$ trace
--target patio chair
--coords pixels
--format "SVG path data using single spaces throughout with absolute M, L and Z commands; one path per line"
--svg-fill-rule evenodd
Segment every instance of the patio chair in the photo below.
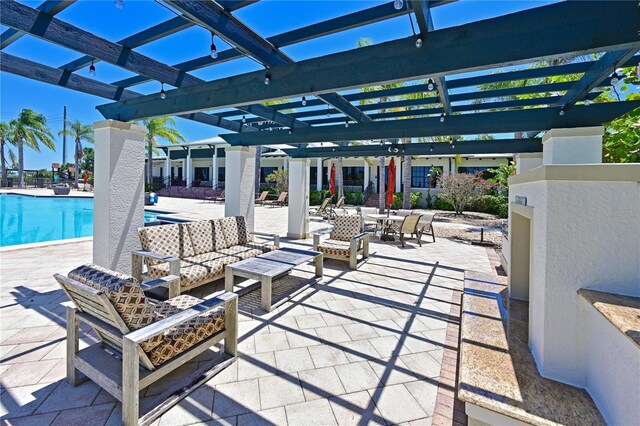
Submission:
M 223 203 L 225 200 L 225 190 L 222 190 L 218 195 L 211 197 L 205 197 L 205 199 L 211 201 L 215 202 L 219 202 Z
M 369 234 L 361 232 L 361 219 L 359 215 L 341 215 L 336 218 L 333 230 L 328 230 L 317 232 L 313 234 L 313 242 L 314 250 L 322 252 L 324 257 L 339 260 L 348 261 L 351 269 L 357 269 L 357 256 L 361 253 L 364 259 L 369 258 Z M 329 234 L 329 238 L 322 241 L 319 239 L 325 234 Z
M 261 204 L 265 201 L 266 201 L 269 191 L 262 191 L 260 195 L 255 201 L 256 204 Z
M 277 200 L 265 200 L 263 203 L 264 205 L 279 206 L 281 207 L 285 205 L 288 194 L 288 192 L 281 192 Z
M 408 209 L 400 209 L 397 211 L 397 215 L 400 216 L 405 216 L 405 217 L 410 215 L 414 212 L 412 210 Z
M 328 207 L 329 203 L 331 199 L 332 198 L 328 197 L 324 199 L 322 203 L 318 208 L 312 209 L 309 211 L 309 215 L 316 216 L 320 216 L 324 219 L 325 219 L 329 218 L 329 214 L 330 214 Z
M 378 213 L 378 208 L 374 207 L 360 207 L 360 214 L 362 219 L 363 227 L 364 232 L 373 225 L 374 233 L 377 232 L 378 228 L 379 221 L 377 219 L 369 217 L 369 215 L 376 214 Z
M 431 235 L 434 243 L 436 240 L 432 222 L 436 213 L 434 212 L 429 212 L 422 214 L 419 224 L 421 235 L 423 235 L 426 233 Z
M 78 267 L 69 273 L 68 277 L 58 274 L 53 275 L 72 302 L 66 304 L 67 318 L 67 379 L 75 386 L 80 383 L 80 372 L 122 402 L 122 421 L 124 425 L 148 424 L 227 366 L 235 362 L 237 354 L 238 307 L 237 294 L 224 292 L 206 301 L 187 295 L 180 295 L 162 303 L 146 297 L 143 290 L 166 285 L 179 277 L 169 276 L 142 285 L 132 277 L 89 264 Z M 224 352 L 213 366 L 210 362 L 187 377 L 187 386 L 181 383 L 160 396 L 158 405 L 139 418 L 140 410 L 139 392 L 217 344 L 224 339 Z M 94 329 L 101 342 L 79 350 L 79 322 L 83 322 Z
M 391 231 L 399 233 L 399 238 L 403 248 L 405 247 L 405 239 L 404 235 L 409 234 L 413 237 L 417 238 L 418 243 L 421 248 L 421 242 L 422 228 L 419 227 L 419 223 L 422 216 L 418 215 L 411 214 L 406 216 L 401 224 Z
M 348 214 L 348 212 L 343 206 L 345 201 L 345 197 L 343 196 L 338 199 L 338 200 L 335 205 L 334 205 L 329 208 L 329 219 L 331 220 L 335 220 L 335 218 L 339 215 L 343 215 Z

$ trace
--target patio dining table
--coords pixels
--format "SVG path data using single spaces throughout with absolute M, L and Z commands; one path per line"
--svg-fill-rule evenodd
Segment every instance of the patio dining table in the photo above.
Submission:
M 367 217 L 371 218 L 376 220 L 382 224 L 381 231 L 380 240 L 387 241 L 394 241 L 394 237 L 389 234 L 388 229 L 389 231 L 389 226 L 384 226 L 389 224 L 389 222 L 401 222 L 405 220 L 405 216 L 398 215 L 376 214 L 368 214 Z

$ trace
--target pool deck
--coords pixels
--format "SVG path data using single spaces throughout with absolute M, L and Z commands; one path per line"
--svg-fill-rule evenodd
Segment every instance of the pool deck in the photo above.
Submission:
M 464 423 L 465 417 L 454 397 L 460 293 L 465 270 L 493 272 L 487 249 L 439 238 L 436 243 L 425 243 L 421 248 L 410 241 L 403 250 L 398 243 L 372 243 L 370 259 L 353 272 L 345 262 L 325 260 L 325 279 L 268 314 L 262 311 L 254 293 L 241 298 L 239 361 L 208 382 L 160 418 L 155 424 L 291 424 L 447 424 Z M 119 424 L 121 405 L 91 381 L 73 388 L 64 380 L 65 332 L 64 303 L 66 297 L 51 276 L 54 272 L 66 273 L 77 265 L 92 261 L 91 241 L 16 250 L 1 254 L 0 293 L 1 419 L 12 424 Z M 257 230 L 281 233 L 287 209 L 258 207 L 256 211 Z M 223 206 L 188 200 L 175 200 L 157 209 L 181 208 L 181 214 L 210 216 L 222 212 Z M 207 298 L 223 287 L 221 281 L 197 289 L 193 295 Z M 311 248 L 311 240 L 284 242 L 285 247 Z M 162 392 L 162 384 L 144 390 L 144 398 Z M 93 343 L 92 333 L 86 330 L 82 345 Z M 197 367 L 197 362 L 184 366 L 185 372 Z

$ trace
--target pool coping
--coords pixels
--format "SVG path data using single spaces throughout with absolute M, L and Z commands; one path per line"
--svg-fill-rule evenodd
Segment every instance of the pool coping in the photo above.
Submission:
M 67 244 L 84 242 L 93 240 L 93 236 L 86 236 L 88 237 L 83 237 L 64 239 L 38 242 L 12 245 L 8 246 L 0 247 L 0 253 L 25 249 L 29 249 L 56 245 L 62 245 Z

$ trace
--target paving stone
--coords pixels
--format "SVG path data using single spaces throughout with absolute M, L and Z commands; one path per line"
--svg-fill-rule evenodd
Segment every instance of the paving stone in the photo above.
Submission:
M 425 412 L 407 389 L 402 384 L 397 384 L 376 389 L 368 390 L 378 409 L 382 416 L 390 423 L 396 424 L 403 422 L 415 420 L 427 417 L 427 413 Z
M 286 335 L 289 345 L 291 349 L 297 348 L 320 345 L 321 343 L 320 339 L 317 334 L 316 330 L 312 329 L 307 329 L 303 331 L 302 330 L 295 332 L 286 331 Z
M 379 379 L 367 362 L 360 362 L 356 363 L 341 365 L 334 367 L 345 389 L 349 393 L 374 388 L 379 386 Z
M 17 418 L 14 418 L 9 420 L 3 418 L 2 424 L 8 426 L 47 426 L 53 423 L 54 419 L 58 416 L 59 412 L 51 412 L 53 413 L 48 413 Z
M 348 333 L 352 340 L 359 340 L 373 338 L 378 337 L 378 335 L 372 327 L 367 324 L 358 323 L 354 324 L 348 324 L 343 326 L 346 332 Z
M 58 360 L 46 360 L 44 361 L 29 362 L 13 364 L 3 373 L 2 380 L 4 386 L 8 388 L 31 385 L 38 383 L 58 362 Z
M 324 368 L 316 369 L 298 372 L 298 374 L 305 398 L 308 401 L 316 399 L 327 398 L 346 393 L 345 389 L 333 367 L 326 367 Z
M 21 329 L 16 333 L 2 342 L 2 344 L 17 344 L 39 342 L 43 342 L 49 340 L 53 340 L 58 337 L 49 338 L 52 334 L 61 329 L 62 327 L 55 325 L 39 327 L 33 327 Z M 64 336 L 66 338 L 66 331 Z
M 287 374 L 282 376 L 272 376 L 259 379 L 260 393 L 260 400 L 262 409 L 267 409 L 296 403 L 304 401 L 304 395 L 298 379 L 296 375 Z
M 405 383 L 404 385 L 421 407 L 429 416 L 433 416 L 438 390 L 438 384 L 436 383 L 424 380 Z
M 216 418 L 224 418 L 260 410 L 260 393 L 257 379 L 224 384 L 216 386 L 212 412 L 211 417 Z
M 440 365 L 428 352 L 419 353 L 400 356 L 400 358 L 415 375 L 418 379 L 439 377 L 440 372 Z
M 322 345 L 308 348 L 314 364 L 316 368 L 345 364 L 349 362 L 348 358 L 342 350 L 328 345 Z
M 340 345 L 350 363 L 373 359 L 377 359 L 381 356 L 375 349 L 368 340 L 360 340 L 358 341 L 354 341 L 344 342 L 340 344 Z
M 406 350 L 403 345 L 397 337 L 392 335 L 381 337 L 370 339 L 368 340 L 373 347 L 374 347 L 381 357 L 386 358 L 397 356 L 403 353 L 403 350 L 407 351 Z
M 351 310 L 355 309 L 353 305 L 351 304 L 350 300 L 342 299 L 344 300 L 334 300 L 325 302 L 328 309 L 334 312 L 338 312 L 342 311 Z
M 271 352 L 279 350 L 289 349 L 288 341 L 284 332 L 277 333 L 265 334 L 260 334 L 255 336 L 255 347 L 256 353 L 267 352 Z
M 300 330 L 327 326 L 325 322 L 320 314 L 310 314 L 308 315 L 304 315 L 296 316 L 296 321 Z
M 343 342 L 352 340 L 351 338 L 346 332 L 342 326 L 338 325 L 337 326 L 321 327 L 314 330 L 320 338 L 326 342 L 337 343 Z
M 3 392 L 1 399 L 0 410 L 0 418 L 5 419 L 32 415 L 36 410 L 54 390 L 58 384 L 38 384 L 29 386 L 17 387 L 13 387 L 7 392 Z
M 385 425 L 386 423 L 379 413 L 375 405 L 368 392 L 364 391 L 360 391 L 335 397 L 329 399 L 330 405 L 337 422 L 341 426 L 346 426 L 372 424 Z
M 369 361 L 369 364 L 376 374 L 380 379 L 380 385 L 385 386 L 399 383 L 403 383 L 417 380 L 416 377 L 406 365 L 399 357 L 394 357 L 390 358 L 382 358 L 378 360 L 373 360 Z
M 17 345 L 15 348 L 2 357 L 2 364 L 12 364 L 26 362 L 39 361 L 53 349 L 57 345 L 50 342 L 36 342 L 34 343 L 25 343 Z
M 316 425 L 321 426 L 338 425 L 331 409 L 330 403 L 325 399 L 319 399 L 321 400 L 308 401 L 297 404 L 289 405 L 285 407 L 288 423 L 291 426 L 297 426 Z
M 314 364 L 310 356 L 307 348 L 299 348 L 295 349 L 292 349 L 275 352 L 276 363 L 279 370 L 288 373 L 311 369 L 314 368 Z
M 174 426 L 185 425 L 210 420 L 212 416 L 211 408 L 214 403 L 214 392 L 213 388 L 203 386 L 192 392 L 185 398 L 160 417 L 159 422 L 159 426 Z
M 238 426 L 262 426 L 287 425 L 287 419 L 284 406 L 271 409 L 242 415 L 238 416 L 237 423 Z
M 273 375 L 277 373 L 277 366 L 275 357 L 273 352 L 266 352 L 268 353 L 263 353 L 251 355 L 241 355 L 237 362 L 237 380 L 240 381 Z
M 90 406 L 100 391 L 100 387 L 91 381 L 87 381 L 75 387 L 65 380 L 59 383 L 55 390 L 51 393 L 37 410 L 36 414 L 54 411 L 59 411 Z
M 109 403 L 107 404 L 97 405 L 89 407 L 80 408 L 63 411 L 56 417 L 52 424 L 54 426 L 83 426 L 91 424 L 97 425 L 106 423 L 116 403 Z

